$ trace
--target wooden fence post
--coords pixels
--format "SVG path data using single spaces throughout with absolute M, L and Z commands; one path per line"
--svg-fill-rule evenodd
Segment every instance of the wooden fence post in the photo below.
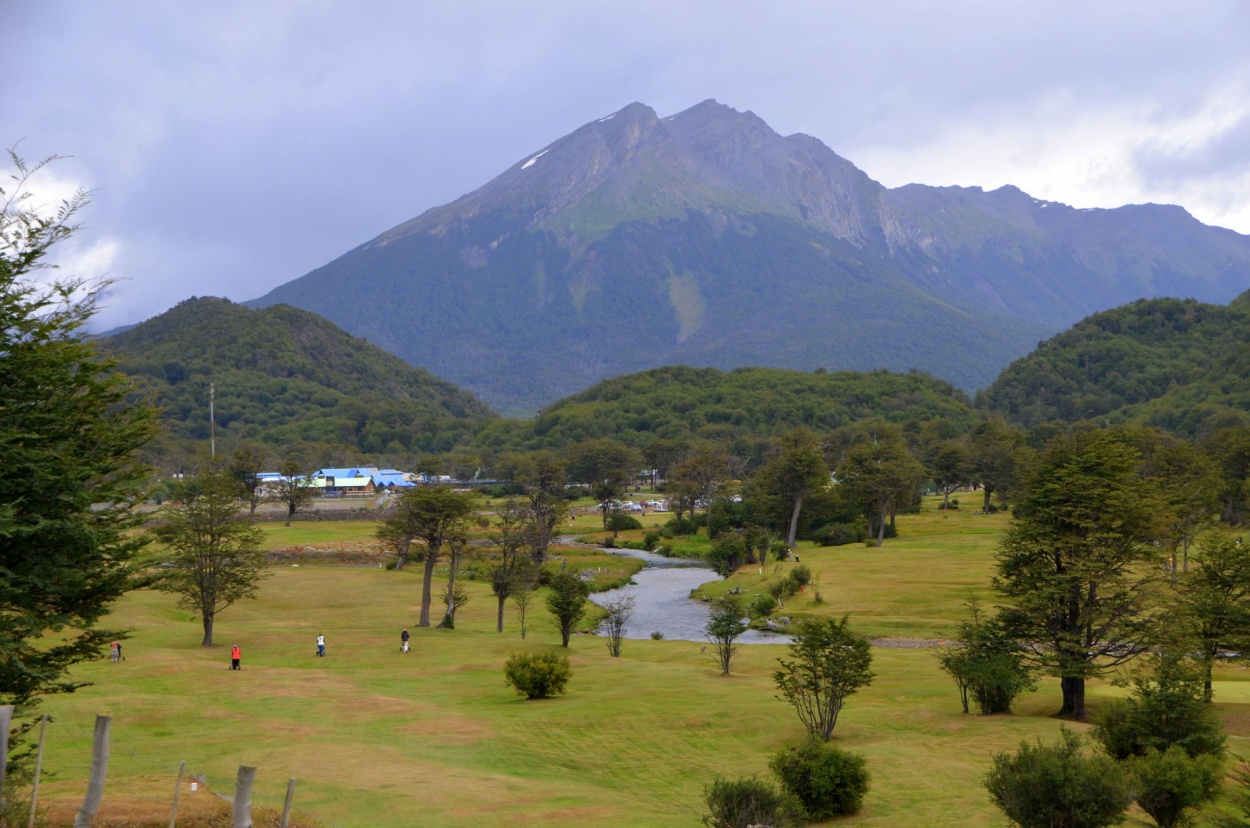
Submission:
M 7 783 L 7 759 L 9 748 L 9 734 L 14 707 L 13 705 L 2 705 L 0 711 L 0 756 L 3 760 L 0 764 L 0 807 L 7 797 L 5 787 Z
M 238 771 L 233 802 L 233 828 L 254 828 L 250 813 L 251 805 L 251 793 L 257 770 L 257 767 L 240 766 Z
M 171 810 L 169 822 L 169 828 L 175 828 L 179 803 L 181 787 L 182 782 L 186 765 L 186 761 L 182 761 L 179 768 Z
M 289 828 L 289 823 L 292 807 L 296 780 L 293 778 L 289 778 L 288 785 L 281 821 L 280 828 Z
M 88 789 L 82 806 L 75 817 L 74 828 L 91 828 L 95 820 L 102 800 L 109 756 L 109 736 L 111 725 L 111 717 L 97 714 L 94 735 L 92 759 Z
M 37 814 L 38 791 L 40 782 L 42 759 L 44 748 L 46 729 L 48 718 L 45 713 L 41 718 L 40 734 L 38 743 L 36 763 L 34 773 L 31 796 L 31 804 L 27 828 L 34 828 Z

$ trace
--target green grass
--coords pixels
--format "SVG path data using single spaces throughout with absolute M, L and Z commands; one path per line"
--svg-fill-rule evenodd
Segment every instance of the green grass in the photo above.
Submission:
M 58 775 L 40 795 L 77 803 L 85 790 L 93 716 L 98 712 L 114 716 L 107 801 L 171 788 L 180 759 L 216 792 L 229 794 L 238 765 L 258 766 L 256 804 L 280 808 L 288 776 L 298 778 L 297 809 L 338 827 L 539 825 L 696 826 L 702 809 L 702 788 L 716 775 L 766 774 L 770 754 L 803 736 L 798 719 L 775 695 L 771 675 L 783 645 L 743 647 L 730 677 L 720 677 L 710 655 L 692 641 L 627 641 L 621 659 L 611 659 L 602 638 L 575 635 L 569 651 L 575 671 L 566 696 L 543 701 L 524 701 L 503 683 L 502 664 L 517 649 L 554 647 L 559 637 L 538 600 L 531 611 L 529 640 L 522 643 L 510 608 L 504 635 L 494 633 L 495 601 L 482 581 L 467 583 L 472 597 L 453 631 L 417 630 L 421 574 L 416 568 L 398 573 L 369 568 L 277 568 L 256 600 L 235 605 L 219 615 L 216 650 L 201 650 L 199 622 L 162 593 L 136 592 L 123 601 L 111 621 L 134 628 L 124 663 L 92 662 L 75 673 L 95 685 L 44 704 L 53 717 L 44 768 Z M 979 786 L 993 752 L 1013 749 L 1024 739 L 1054 739 L 1061 723 L 1049 716 L 1059 705 L 1058 683 L 1048 678 L 1007 717 L 964 716 L 955 689 L 939 670 L 932 650 L 874 649 L 875 682 L 850 700 L 834 736 L 838 744 L 867 754 L 874 780 L 863 812 L 852 824 L 868 826 L 1006 826 Z M 952 629 L 970 589 L 986 595 L 994 540 L 1007 518 L 928 512 L 900 519 L 901 538 L 882 547 L 801 548 L 801 560 L 821 576 L 822 606 L 811 604 L 810 588 L 786 609 L 852 614 L 853 624 L 864 633 L 938 637 Z M 1250 754 L 1250 681 L 1245 670 L 1222 672 L 1215 691 L 1237 754 Z M 299 526 L 312 534 L 298 543 L 367 536 L 371 526 L 319 523 Z M 243 671 L 227 671 L 229 647 L 236 642 L 243 648 Z M 406 625 L 414 635 L 411 654 L 399 654 L 399 631 Z M 1094 682 L 1091 705 L 1119 690 Z M 327 635 L 328 658 L 314 657 L 316 635 Z M 608 565 L 579 554 L 569 566 Z M 749 589 L 756 573 L 736 576 Z

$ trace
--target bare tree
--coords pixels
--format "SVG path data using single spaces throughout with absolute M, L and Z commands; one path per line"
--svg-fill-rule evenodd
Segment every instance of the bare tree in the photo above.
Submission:
M 606 635 L 608 651 L 612 657 L 620 657 L 625 628 L 634 611 L 635 601 L 634 596 L 621 596 L 606 602 L 602 606 L 607 613 L 602 623 Z

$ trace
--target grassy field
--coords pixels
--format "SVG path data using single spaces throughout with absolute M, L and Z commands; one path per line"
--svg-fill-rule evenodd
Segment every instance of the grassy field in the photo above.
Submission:
M 114 716 L 107 800 L 115 808 L 166 807 L 180 759 L 212 792 L 183 793 L 192 803 L 229 793 L 239 764 L 258 766 L 257 804 L 280 808 L 288 776 L 298 778 L 297 809 L 332 827 L 529 825 L 698 826 L 703 788 L 716 775 L 766 774 L 770 754 L 803 735 L 793 711 L 775 698 L 771 675 L 783 645 L 744 646 L 732 677 L 720 677 L 709 653 L 691 641 L 627 641 L 621 659 L 611 659 L 601 638 L 575 635 L 570 650 L 575 672 L 566 697 L 525 702 L 503 684 L 502 663 L 518 649 L 555 647 L 559 638 L 541 606 L 532 611 L 529 640 L 522 642 L 510 611 L 505 634 L 494 633 L 494 599 L 481 581 L 468 583 L 472 596 L 454 631 L 418 630 L 419 572 L 303 566 L 276 568 L 257 600 L 233 606 L 219 616 L 216 650 L 199 648 L 200 623 L 165 594 L 141 591 L 125 599 L 112 620 L 134 629 L 123 663 L 94 662 L 76 672 L 95 685 L 45 704 L 53 716 L 44 768 L 57 774 L 40 792 L 45 799 L 78 804 L 84 791 L 94 713 Z M 866 826 L 1006 826 L 979 784 L 994 751 L 1014 749 L 1022 739 L 1055 738 L 1061 723 L 1049 717 L 1060 703 L 1057 682 L 1047 679 L 1007 717 L 964 716 L 954 688 L 937 668 L 933 650 L 874 649 L 876 681 L 849 702 L 834 738 L 838 744 L 867 754 L 874 780 L 864 811 L 851 822 Z M 873 636 L 939 638 L 949 635 L 970 592 L 987 596 L 993 544 L 1006 518 L 927 511 L 899 519 L 902 537 L 881 547 L 800 548 L 801 561 L 819 575 L 824 604 L 816 605 L 812 589 L 788 602 L 786 611 L 849 613 L 858 630 Z M 1250 754 L 1250 676 L 1243 670 L 1222 673 L 1215 691 L 1237 753 Z M 368 539 L 370 524 L 316 523 L 266 527 L 272 546 Z M 772 564 L 734 576 L 748 593 L 779 573 Z M 243 671 L 227 671 L 229 647 L 237 642 L 243 650 Z M 1096 683 L 1089 692 L 1093 705 L 1118 690 Z M 413 632 L 413 652 L 399 653 L 401 627 Z M 316 635 L 327 636 L 328 658 L 314 657 Z M 590 516 L 578 519 L 577 532 L 593 530 Z

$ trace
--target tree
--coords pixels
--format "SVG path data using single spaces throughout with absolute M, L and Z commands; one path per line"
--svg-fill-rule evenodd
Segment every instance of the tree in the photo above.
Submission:
M 830 473 L 823 456 L 822 449 L 814 434 L 805 428 L 799 428 L 782 435 L 773 454 L 757 471 L 754 477 L 752 489 L 756 496 L 775 506 L 768 512 L 786 511 L 787 546 L 794 547 L 801 511 L 805 498 L 830 486 Z
M 675 466 L 670 476 L 678 492 L 685 495 L 684 499 L 690 502 L 692 515 L 698 502 L 702 501 L 706 513 L 709 539 L 714 534 L 712 520 L 713 504 L 716 499 L 724 494 L 732 477 L 730 458 L 725 444 L 701 440 L 694 443 L 685 459 Z
M 602 624 L 605 631 L 609 654 L 613 657 L 619 657 L 621 653 L 625 628 L 634 611 L 635 599 L 631 596 L 622 596 L 607 601 L 601 605 L 606 613 Z
M 774 671 L 774 681 L 781 693 L 780 697 L 792 705 L 809 734 L 826 742 L 830 739 L 846 699 L 860 688 L 871 683 L 874 676 L 870 669 L 872 659 L 869 642 L 850 631 L 846 615 L 840 620 L 829 618 L 803 620 L 797 625 L 789 649 L 792 661 L 778 659 L 782 669 Z
M 1034 689 L 1035 683 L 1025 663 L 1023 649 L 1006 631 L 998 619 L 985 619 L 978 601 L 974 598 L 968 603 L 970 618 L 960 624 L 958 646 L 944 650 L 938 655 L 941 669 L 953 677 L 960 691 L 964 714 L 969 713 L 969 698 L 976 702 L 982 714 L 1009 713 L 1014 700 L 1021 692 Z
M 592 497 L 598 502 L 605 505 L 603 509 L 604 530 L 608 529 L 609 510 L 606 505 L 623 494 L 633 473 L 640 467 L 642 461 L 639 451 L 616 440 L 605 438 L 581 441 L 572 447 L 567 458 L 567 472 L 574 481 L 588 486 Z
M 915 498 L 924 474 L 923 466 L 913 458 L 902 438 L 884 434 L 881 438 L 853 446 L 837 469 L 838 485 L 846 488 L 860 505 L 866 515 L 870 535 L 875 535 L 878 545 L 884 541 L 886 520 L 900 508 L 912 502 Z
M 263 534 L 250 520 L 239 515 L 238 486 L 227 469 L 211 467 L 183 486 L 182 503 L 165 506 L 161 516 L 163 521 L 156 527 L 155 534 L 168 547 L 167 572 L 158 583 L 159 589 L 180 595 L 178 606 L 196 611 L 201 616 L 203 631 L 202 647 L 212 647 L 216 615 L 239 600 L 255 597 L 261 582 L 268 575 L 262 550 Z
M 1221 815 L 1216 822 L 1217 828 L 1250 828 L 1250 761 L 1239 761 L 1234 767 L 1232 773 L 1233 785 L 1228 796 L 1237 813 L 1229 813 Z
M 950 507 L 950 494 L 961 486 L 966 486 L 973 476 L 973 471 L 971 455 L 965 442 L 957 439 L 946 439 L 936 445 L 926 459 L 926 467 L 938 490 L 943 496 L 944 509 Z
M 1189 655 L 1192 650 L 1191 643 L 1180 637 L 1158 644 L 1147 657 L 1145 669 L 1132 678 L 1132 696 L 1105 704 L 1094 717 L 1093 736 L 1113 758 L 1122 760 L 1134 756 L 1143 756 L 1151 750 L 1164 751 L 1177 746 L 1191 756 L 1223 754 L 1225 740 L 1221 719 L 1204 699 L 1200 668 Z
M 1239 526 L 1245 522 L 1247 507 L 1250 503 L 1250 426 L 1241 425 L 1218 430 L 1202 441 L 1201 447 L 1205 454 L 1213 460 L 1219 471 L 1221 483 L 1219 492 L 1222 520 L 1232 526 Z
M 249 507 L 249 514 L 253 515 L 263 498 L 261 473 L 268 457 L 263 448 L 251 443 L 238 446 L 232 454 L 228 468 L 229 472 L 239 486 L 243 496 Z
M 523 575 L 533 578 L 533 563 L 527 552 L 530 536 L 527 506 L 513 499 L 505 502 L 497 515 L 499 534 L 496 539 L 500 556 L 499 561 L 491 571 L 491 588 L 497 599 L 497 632 L 502 633 L 505 603 L 517 587 Z
M 586 611 L 585 602 L 589 594 L 589 586 L 575 574 L 570 572 L 560 572 L 553 576 L 549 581 L 550 592 L 546 600 L 547 607 L 556 621 L 561 634 L 562 646 L 568 647 L 573 626 L 584 617 Z
M 568 514 L 568 503 L 561 497 L 568 475 L 565 464 L 553 452 L 542 450 L 528 454 L 508 456 L 501 464 L 502 471 L 522 486 L 527 510 L 523 521 L 529 534 L 528 541 L 534 561 L 540 565 L 545 561 L 556 529 Z
M 992 495 L 997 491 L 1001 502 L 1005 504 L 1009 493 L 1020 478 L 1020 453 L 1025 445 L 1025 434 L 996 417 L 985 421 L 974 427 L 968 437 L 972 482 L 979 484 L 983 490 L 983 510 L 988 513 L 992 508 Z
M 516 573 L 516 580 L 511 588 L 510 594 L 517 614 L 522 641 L 527 637 L 527 614 L 537 586 L 538 572 L 531 562 L 531 566 Z
M 279 480 L 274 484 L 271 497 L 274 502 L 282 504 L 286 509 L 286 516 L 284 526 L 289 527 L 292 519 L 298 511 L 308 506 L 312 499 L 312 491 L 308 486 L 308 480 L 297 461 L 287 460 L 281 466 L 279 472 Z
M 745 612 L 739 599 L 734 595 L 726 595 L 713 603 L 705 629 L 705 635 L 712 644 L 723 675 L 729 675 L 733 656 L 740 646 L 736 642 L 739 636 L 749 628 L 744 620 Z
M 1212 671 L 1217 659 L 1233 654 L 1242 659 L 1250 656 L 1250 547 L 1223 533 L 1209 536 L 1199 547 L 1195 569 L 1184 574 L 1178 585 L 1178 592 L 1197 643 L 1203 668 L 1204 696 L 1208 702 L 1212 697 Z
M 88 683 L 69 676 L 72 665 L 98 656 L 106 643 L 126 635 L 121 630 L 96 628 L 117 598 L 143 582 L 137 557 L 148 538 L 134 531 L 145 519 L 136 509 L 149 474 L 135 454 L 156 432 L 156 412 L 147 400 L 131 401 L 132 385 L 113 371 L 114 362 L 100 358 L 85 331 L 105 283 L 91 288 L 78 280 L 37 279 L 49 253 L 76 232 L 75 216 L 88 200 L 81 191 L 48 214 L 31 206 L 29 182 L 53 158 L 30 166 L 10 150 L 14 173 L 0 190 L 0 453 L 5 471 L 0 482 L 0 701 L 17 705 L 19 716 L 48 694 L 70 692 Z
M 1161 539 L 1170 551 L 1168 564 L 1171 571 L 1188 571 L 1190 549 L 1199 533 L 1216 518 L 1219 507 L 1220 476 L 1215 463 L 1187 442 L 1166 436 L 1150 435 L 1154 438 L 1148 445 L 1149 452 L 1145 460 L 1145 475 L 1157 481 L 1165 499 L 1167 517 Z
M 1064 728 L 1059 743 L 1053 745 L 1021 743 L 1019 751 L 1015 755 L 1000 753 L 993 756 L 993 765 L 984 782 L 992 800 L 1012 821 L 1023 828 L 1101 828 L 1121 822 L 1132 799 L 1131 783 L 1127 773 L 1110 757 L 1099 755 L 1088 757 L 1081 755 L 1081 738 Z
M 1218 757 L 1207 755 L 1192 757 L 1179 747 L 1172 747 L 1163 752 L 1153 749 L 1143 756 L 1135 758 L 1128 763 L 1137 787 L 1136 800 L 1139 807 L 1153 818 L 1160 828 L 1171 828 L 1189 824 L 1187 812 L 1216 797 L 1221 781 L 1221 762 Z
M 1052 443 L 1032 475 L 997 552 L 996 588 L 1012 603 L 999 614 L 1007 630 L 1024 645 L 1032 662 L 1061 680 L 1063 700 L 1059 715 L 1085 719 L 1085 680 L 1139 655 L 1151 641 L 1152 628 L 1147 614 L 1156 574 L 1159 500 L 1150 484 L 1137 475 L 1137 452 L 1110 432 L 1085 432 Z
M 397 500 L 394 514 L 383 520 L 378 532 L 379 536 L 398 548 L 408 549 L 413 542 L 419 543 L 424 553 L 424 566 L 421 609 L 418 627 L 429 627 L 432 598 L 432 584 L 434 569 L 446 546 L 455 555 L 459 545 L 453 542 L 464 538 L 471 524 L 481 493 L 476 491 L 459 492 L 445 486 L 418 486 L 406 490 Z M 448 602 L 449 613 L 454 618 L 454 603 Z

